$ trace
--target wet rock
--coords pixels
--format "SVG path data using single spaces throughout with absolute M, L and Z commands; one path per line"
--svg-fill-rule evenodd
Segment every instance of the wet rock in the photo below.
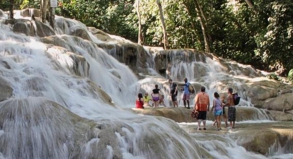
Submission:
M 37 36 L 41 37 L 52 36 L 50 35 L 55 35 L 55 33 L 53 29 L 48 25 L 44 23 L 40 22 L 42 21 L 35 20 L 36 28 L 36 30 Z
M 1 89 L 0 94 L 0 102 L 5 100 L 11 97 L 13 92 L 13 90 L 9 83 L 3 78 L 0 76 L 0 91 Z
M 157 116 L 162 116 L 173 120 L 177 122 L 195 122 L 196 120 L 190 116 L 191 112 L 194 108 L 188 109 L 183 107 L 175 108 L 166 108 L 160 107 L 158 108 L 152 108 L 138 109 L 134 108 L 130 110 L 133 111 L 133 112 L 146 115 Z M 267 111 L 252 107 L 236 107 L 236 121 L 253 120 L 271 120 L 272 118 Z M 212 111 L 208 111 L 210 112 L 207 112 L 207 120 L 214 120 L 214 114 Z M 228 112 L 228 108 L 225 108 L 226 113 Z
M 113 39 L 106 33 L 101 30 L 97 29 L 93 27 L 88 27 L 89 31 L 94 35 L 100 40 L 106 42 L 111 41 L 115 40 Z
M 288 94 L 283 94 L 278 96 L 275 98 L 271 98 L 266 100 L 263 106 L 263 108 L 270 110 L 276 110 L 280 111 L 285 112 L 292 110 L 293 110 L 293 93 L 286 93 Z
M 70 31 L 70 35 L 76 36 L 86 40 L 91 40 L 91 39 L 87 31 L 88 30 L 86 30 L 82 28 L 71 28 Z
M 0 19 L 4 18 L 5 16 L 5 15 L 3 11 L 3 10 L 0 9 Z
M 28 36 L 35 36 L 35 29 L 31 21 L 29 20 L 16 20 L 15 24 L 13 26 L 13 31 L 18 33 L 22 33 Z
M 293 138 L 292 125 L 289 124 L 291 123 L 281 122 L 283 123 L 278 122 L 277 123 L 251 124 L 244 124 L 238 125 L 238 131 L 235 135 L 231 135 L 231 137 L 235 139 L 239 145 L 243 146 L 247 150 L 267 156 L 271 154 L 272 153 L 277 152 L 280 148 L 287 151 L 283 153 L 287 153 L 292 151 L 290 142 L 291 143 L 293 142 Z
M 32 16 L 36 17 L 40 17 L 40 10 L 38 9 L 32 8 L 28 8 L 20 11 L 20 15 L 24 17 L 32 17 Z

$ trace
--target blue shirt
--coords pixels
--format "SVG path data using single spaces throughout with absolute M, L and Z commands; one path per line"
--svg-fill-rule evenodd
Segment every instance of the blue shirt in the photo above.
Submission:
M 190 92 L 189 91 L 189 87 L 190 83 L 188 82 L 184 84 L 184 94 L 189 94 Z

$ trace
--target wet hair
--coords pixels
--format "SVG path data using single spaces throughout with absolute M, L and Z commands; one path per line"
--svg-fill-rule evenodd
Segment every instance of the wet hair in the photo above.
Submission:
M 138 93 L 138 97 L 140 100 L 143 96 L 142 95 L 142 93 Z
M 214 96 L 215 98 L 219 98 L 219 94 L 216 92 L 215 91 Z
M 205 87 L 203 85 L 201 88 L 201 92 L 205 92 Z
M 232 88 L 228 88 L 228 92 L 231 93 L 233 93 L 233 89 Z

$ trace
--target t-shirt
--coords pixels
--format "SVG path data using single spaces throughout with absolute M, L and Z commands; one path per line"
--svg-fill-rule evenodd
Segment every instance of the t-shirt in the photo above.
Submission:
M 184 84 L 184 94 L 189 94 L 190 92 L 189 91 L 189 87 L 190 83 L 188 82 Z
M 215 107 L 215 111 L 222 110 L 222 104 L 220 103 L 222 103 L 220 99 L 219 98 L 215 98 L 217 99 L 214 99 Z
M 144 103 L 148 103 L 151 99 L 150 96 L 144 96 L 143 99 Z
M 160 90 L 161 89 L 153 89 L 153 93 L 156 94 L 158 94 Z

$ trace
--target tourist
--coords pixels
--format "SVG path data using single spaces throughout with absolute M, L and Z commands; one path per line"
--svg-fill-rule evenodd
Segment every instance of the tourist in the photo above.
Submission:
M 222 103 L 219 97 L 220 97 L 218 93 L 216 92 L 215 91 L 214 96 L 213 105 L 212 110 L 212 112 L 214 108 L 215 123 L 213 123 L 217 125 L 217 129 L 220 130 L 221 130 L 221 117 L 223 112 Z
M 190 84 L 187 79 L 186 77 L 184 80 L 184 82 L 185 82 L 183 90 L 184 91 L 182 100 L 183 100 L 184 107 L 186 108 L 186 103 L 187 105 L 187 109 L 190 109 L 190 103 L 189 105 L 190 95 L 189 88 Z
M 146 92 L 143 98 L 144 106 L 150 106 L 150 103 L 151 99 L 147 92 Z
M 160 96 L 160 92 L 159 94 L 160 90 L 159 88 L 158 90 L 158 86 L 156 83 L 155 87 L 156 88 L 152 90 L 152 94 L 151 94 L 153 102 L 154 102 L 154 106 L 157 107 L 159 106 Z
M 142 93 L 138 93 L 138 96 L 136 100 L 136 108 L 143 109 L 144 109 L 144 105 L 143 107 L 144 103 L 143 101 L 142 97 L 143 99 Z
M 228 120 L 230 123 L 230 129 L 231 129 L 235 128 L 236 114 L 236 109 L 234 105 L 233 89 L 232 88 L 228 88 L 228 93 L 226 106 L 228 106 Z
M 194 101 L 195 105 L 194 106 L 194 110 L 192 111 L 197 111 L 199 112 L 197 120 L 198 120 L 198 130 L 201 130 L 201 121 L 203 121 L 203 130 L 206 130 L 206 119 L 207 111 L 209 111 L 209 107 L 210 103 L 208 94 L 205 93 L 205 87 L 201 87 L 201 92 L 200 92 L 195 96 Z
M 170 89 L 170 94 L 172 102 L 174 107 L 178 107 L 177 96 L 178 93 L 177 84 L 172 81 L 172 79 L 169 79 Z
M 221 99 L 223 107 L 223 115 L 222 115 L 224 119 L 226 129 L 228 126 L 228 119 L 225 108 L 226 107 L 226 103 L 227 103 L 225 98 L 227 97 L 223 96 L 222 95 Z

